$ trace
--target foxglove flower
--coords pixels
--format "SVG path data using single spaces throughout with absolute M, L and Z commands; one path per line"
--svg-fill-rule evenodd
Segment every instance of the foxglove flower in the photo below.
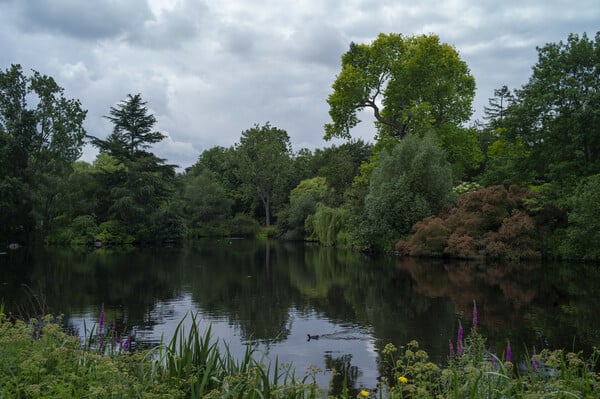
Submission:
M 472 315 L 472 325 L 473 329 L 476 329 L 478 324 L 478 313 L 475 299 L 473 302 L 474 304 Z
M 506 359 L 505 357 L 506 362 L 511 362 L 512 360 L 512 352 L 510 344 L 510 341 L 508 341 L 506 349 Z

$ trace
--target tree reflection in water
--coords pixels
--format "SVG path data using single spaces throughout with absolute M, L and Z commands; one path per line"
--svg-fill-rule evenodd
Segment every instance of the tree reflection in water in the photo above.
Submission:
M 50 312 L 64 314 L 67 322 L 84 317 L 96 321 L 102 305 L 118 330 L 152 331 L 162 328 L 179 312 L 198 311 L 208 320 L 227 324 L 232 331 L 221 328 L 222 338 L 269 345 L 271 353 L 289 353 L 289 361 L 332 365 L 330 369 L 357 371 L 349 377 L 372 378 L 368 368 L 372 366 L 370 342 L 376 355 L 389 341 L 399 347 L 416 338 L 435 363 L 446 361 L 448 340 L 455 337 L 458 319 L 466 326 L 470 324 L 472 304 L 475 299 L 479 312 L 479 324 L 492 350 L 498 348 L 500 353 L 510 338 L 515 358 L 525 348 L 560 347 L 588 351 L 600 341 L 600 320 L 597 316 L 597 293 L 600 289 L 600 269 L 595 265 L 556 263 L 485 264 L 480 262 L 453 262 L 365 255 L 360 253 L 297 243 L 259 243 L 247 240 L 218 240 L 204 242 L 192 247 L 160 249 L 146 248 L 79 250 L 60 248 L 14 251 L 0 258 L 0 295 L 7 311 L 27 312 L 32 292 L 44 299 L 44 304 Z M 361 339 L 353 343 L 331 340 L 327 345 L 347 348 L 333 356 L 332 347 L 306 346 L 306 334 L 331 334 L 335 328 L 350 331 Z M 192 309 L 173 309 L 178 304 Z

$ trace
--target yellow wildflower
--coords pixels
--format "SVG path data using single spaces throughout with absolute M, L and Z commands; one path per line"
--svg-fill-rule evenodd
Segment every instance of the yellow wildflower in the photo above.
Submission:
M 407 384 L 408 382 L 408 381 L 407 377 L 403 376 L 399 376 L 401 377 L 398 377 L 398 382 L 403 384 Z
M 369 392 L 363 389 L 364 390 L 361 390 L 359 394 L 360 396 L 365 398 L 369 396 Z

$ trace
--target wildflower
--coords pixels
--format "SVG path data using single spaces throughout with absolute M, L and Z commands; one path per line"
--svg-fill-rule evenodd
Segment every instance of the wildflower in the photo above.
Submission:
M 128 352 L 130 350 L 131 340 L 131 336 L 128 335 L 123 345 L 123 347 L 124 351 Z
M 510 344 L 510 341 L 508 341 L 506 349 L 506 362 L 511 362 L 512 360 L 512 352 Z
M 398 377 L 398 382 L 402 383 L 403 384 L 407 384 L 408 382 L 408 381 L 407 377 L 403 376 L 399 376 L 401 377 Z
M 369 396 L 369 392 L 363 389 L 363 390 L 360 391 L 359 396 L 363 397 L 365 398 Z
M 457 338 L 457 352 L 456 350 L 457 356 L 461 356 L 462 355 L 463 347 L 463 328 L 461 323 L 459 319 L 459 324 Z
M 535 346 L 533 349 L 533 354 L 531 358 L 531 364 L 532 372 L 535 373 L 537 372 L 537 362 L 536 357 Z
M 99 333 L 102 333 L 104 327 L 104 323 L 105 315 L 104 306 L 102 305 L 101 311 L 100 313 L 98 325 L 98 329 Z
M 449 346 L 448 344 L 449 351 L 449 355 L 451 359 L 453 357 L 455 353 L 454 352 L 454 347 L 451 341 L 449 339 Z
M 478 313 L 475 299 L 473 302 L 474 304 L 472 315 L 472 325 L 473 329 L 476 329 L 478 324 Z

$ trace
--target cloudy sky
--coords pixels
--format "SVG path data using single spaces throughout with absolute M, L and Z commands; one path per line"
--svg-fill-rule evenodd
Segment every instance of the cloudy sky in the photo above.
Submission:
M 289 133 L 294 150 L 321 148 L 332 144 L 323 140 L 323 125 L 329 121 L 326 99 L 340 67 L 340 58 L 351 42 L 370 43 L 379 33 L 438 34 L 443 42 L 453 45 L 468 65 L 477 82 L 474 118 L 479 118 L 493 90 L 505 84 L 516 89 L 527 82 L 537 58 L 536 46 L 567 39 L 569 33 L 587 33 L 592 38 L 600 28 L 600 2 L 596 0 L 506 0 L 502 1 L 474 0 L 415 1 L 399 0 L 255 0 L 0 0 L 0 67 L 4 70 L 14 63 L 21 64 L 25 71 L 35 70 L 53 77 L 65 90 L 67 97 L 79 99 L 88 113 L 86 128 L 89 134 L 104 138 L 112 127 L 102 116 L 129 93 L 141 93 L 158 120 L 157 128 L 169 136 L 154 150 L 157 154 L 183 167 L 192 165 L 202 151 L 215 145 L 230 146 L 238 141 L 242 131 L 267 121 Z M 372 117 L 367 115 L 353 133 L 367 141 L 373 138 Z M 95 150 L 86 147 L 84 160 L 94 160 Z

